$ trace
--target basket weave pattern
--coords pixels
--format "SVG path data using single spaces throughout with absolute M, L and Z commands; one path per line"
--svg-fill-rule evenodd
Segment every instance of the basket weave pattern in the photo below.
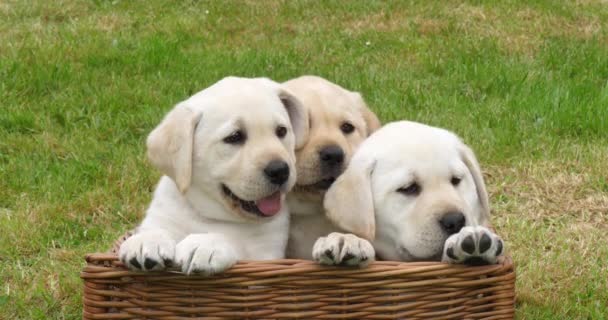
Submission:
M 514 319 L 515 273 L 511 258 L 503 258 L 498 265 L 475 267 L 469 267 L 431 262 L 406 263 L 398 262 L 376 262 L 363 269 L 324 267 L 310 261 L 299 260 L 241 261 L 225 273 L 212 277 L 187 276 L 175 271 L 145 273 L 129 271 L 117 258 L 116 249 L 126 237 L 122 237 L 110 253 L 87 255 L 87 264 L 81 274 L 84 284 L 84 319 L 318 319 Z

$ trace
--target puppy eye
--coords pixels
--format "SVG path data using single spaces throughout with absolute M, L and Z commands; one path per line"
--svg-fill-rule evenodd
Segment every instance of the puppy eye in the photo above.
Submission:
M 405 195 L 411 196 L 415 196 L 421 193 L 421 189 L 420 185 L 414 182 L 414 183 L 411 184 L 405 187 L 402 187 L 396 191 Z
M 340 127 L 341 131 L 345 134 L 349 134 L 353 132 L 355 128 L 350 122 L 344 122 Z
M 451 180 L 451 184 L 454 186 L 458 186 L 460 183 L 462 179 L 458 177 L 452 177 Z
M 239 144 L 243 143 L 246 139 L 246 137 L 245 133 L 240 130 L 238 130 L 233 132 L 222 140 L 228 144 Z
M 275 131 L 275 134 L 278 136 L 276 137 L 283 138 L 287 133 L 287 128 L 284 126 L 278 126 Z

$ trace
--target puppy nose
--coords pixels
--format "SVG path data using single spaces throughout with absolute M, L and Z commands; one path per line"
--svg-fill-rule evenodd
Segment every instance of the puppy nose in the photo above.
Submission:
M 322 163 L 328 165 L 333 166 L 341 164 L 344 160 L 344 152 L 340 147 L 335 145 L 331 145 L 323 148 L 319 153 L 320 159 Z
M 282 185 L 288 180 L 290 171 L 288 164 L 286 162 L 278 160 L 273 160 L 264 168 L 264 172 L 269 181 L 273 184 L 278 185 Z
M 450 212 L 446 214 L 441 218 L 439 222 L 442 228 L 447 234 L 451 235 L 457 233 L 464 227 L 466 220 L 464 214 L 461 212 L 455 211 L 457 212 Z

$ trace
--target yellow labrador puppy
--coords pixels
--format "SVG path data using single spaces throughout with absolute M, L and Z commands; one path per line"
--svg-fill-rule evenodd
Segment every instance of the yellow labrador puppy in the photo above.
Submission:
M 148 155 L 152 163 L 165 174 L 160 180 L 144 219 L 134 234 L 122 244 L 119 254 L 121 260 L 132 269 L 148 271 L 163 269 L 176 262 L 185 273 L 215 274 L 229 268 L 239 259 L 274 259 L 283 257 L 288 235 L 288 211 L 285 201 L 286 194 L 295 184 L 295 148 L 305 142 L 308 129 L 307 115 L 300 103 L 284 86 L 265 78 L 252 79 L 228 77 L 176 105 L 147 138 Z
M 376 132 L 361 145 L 347 169 L 326 193 L 325 208 L 330 219 L 341 228 L 371 240 L 379 258 L 389 260 L 415 261 L 422 260 L 441 260 L 451 263 L 494 264 L 503 251 L 503 241 L 488 228 L 490 213 L 486 189 L 479 165 L 472 151 L 454 134 L 446 130 L 412 122 L 403 121 L 388 124 Z M 327 260 L 332 257 L 320 257 Z
M 314 76 L 303 76 L 283 83 L 302 103 L 308 114 L 309 128 L 308 138 L 296 151 L 297 180 L 294 188 L 287 197 L 291 215 L 290 232 L 287 254 L 289 258 L 311 259 L 313 245 L 318 238 L 330 234 L 322 250 L 329 250 L 335 259 L 322 261 L 329 264 L 345 264 L 356 265 L 369 262 L 374 256 L 372 246 L 366 241 L 349 234 L 332 233 L 340 230 L 325 217 L 323 206 L 323 199 L 326 191 L 344 170 L 357 147 L 372 132 L 381 126 L 378 118 L 370 111 L 359 93 L 347 90 L 322 78 Z

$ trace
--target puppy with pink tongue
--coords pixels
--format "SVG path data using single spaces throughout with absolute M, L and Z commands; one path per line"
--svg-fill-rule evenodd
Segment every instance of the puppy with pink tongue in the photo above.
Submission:
M 261 212 L 264 216 L 273 216 L 279 212 L 281 208 L 281 201 L 282 201 L 280 192 L 276 192 L 270 196 L 264 198 L 259 200 L 256 205 Z
M 145 217 L 132 236 L 121 245 L 119 256 L 123 263 L 132 269 L 144 271 L 161 270 L 177 264 L 186 275 L 194 273 L 209 275 L 224 271 L 241 259 L 258 260 L 283 258 L 288 236 L 288 211 L 285 201 L 286 193 L 295 185 L 295 149 L 305 141 L 309 128 L 307 114 L 298 100 L 283 86 L 268 79 L 258 78 L 252 79 L 228 77 L 175 106 L 147 138 L 148 156 L 152 164 L 163 173 Z

